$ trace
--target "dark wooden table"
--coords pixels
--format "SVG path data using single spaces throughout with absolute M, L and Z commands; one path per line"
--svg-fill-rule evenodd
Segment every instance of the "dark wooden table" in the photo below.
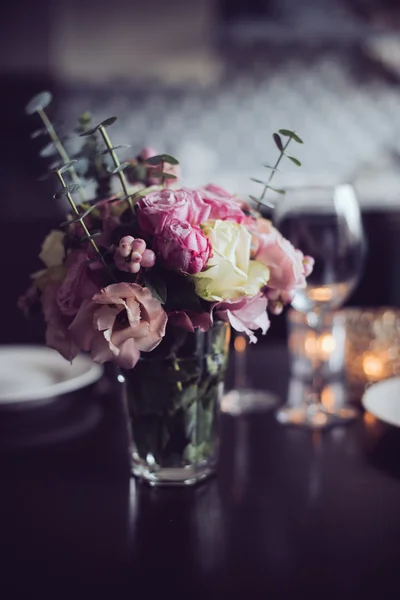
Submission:
M 65 398 L 61 412 L 49 407 L 37 424 L 44 431 L 52 424 L 55 431 L 74 430 L 74 424 L 88 422 L 87 430 L 73 433 L 61 442 L 41 444 L 33 438 L 21 445 L 7 443 L 24 430 L 21 421 L 3 413 L 0 419 L 0 533 L 2 598 L 38 596 L 39 592 L 53 598 L 68 597 L 121 597 L 123 593 L 136 598 L 330 598 L 334 599 L 397 598 L 400 581 L 400 432 L 383 426 L 364 414 L 356 424 L 321 434 L 280 426 L 271 412 L 222 417 L 221 428 L 222 442 L 220 463 L 217 477 L 192 489 L 154 489 L 129 478 L 125 423 L 117 393 L 107 377 L 95 388 L 79 397 Z M 285 345 L 267 344 L 253 350 L 249 362 L 256 383 L 285 398 L 288 377 Z

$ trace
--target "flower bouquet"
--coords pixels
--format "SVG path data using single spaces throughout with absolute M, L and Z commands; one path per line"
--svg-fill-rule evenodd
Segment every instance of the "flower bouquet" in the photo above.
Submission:
M 192 189 L 178 187 L 179 165 L 175 158 L 146 148 L 134 159 L 121 163 L 108 133 L 113 117 L 92 128 L 88 114 L 79 119 L 79 132 L 84 144 L 73 161 L 57 134 L 45 110 L 52 97 L 44 92 L 30 102 L 27 111 L 40 117 L 59 159 L 52 167 L 61 188 L 54 197 L 67 201 L 70 210 L 60 230 L 51 231 L 44 241 L 40 257 L 45 269 L 32 275 L 32 284 L 19 304 L 28 315 L 37 304 L 42 308 L 46 325 L 46 343 L 71 361 L 80 352 L 88 352 L 96 363 L 112 361 L 121 369 L 119 379 L 123 381 L 132 430 L 133 472 L 152 483 L 193 483 L 213 472 L 217 447 L 217 419 L 228 353 L 230 327 L 248 335 L 250 342 L 257 342 L 255 331 L 265 334 L 269 326 L 268 310 L 276 314 L 292 299 L 296 289 L 305 286 L 313 261 L 294 248 L 259 212 L 273 176 L 291 141 L 302 142 L 294 132 L 282 130 L 274 138 L 280 154 L 260 197 L 245 202 L 215 185 Z M 87 199 L 84 182 L 90 179 L 96 182 L 95 198 Z

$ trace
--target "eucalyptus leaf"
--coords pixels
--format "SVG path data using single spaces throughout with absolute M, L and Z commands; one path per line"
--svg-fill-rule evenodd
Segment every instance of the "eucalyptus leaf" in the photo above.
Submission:
M 30 137 L 32 138 L 30 139 L 35 139 L 41 136 L 41 135 L 45 135 L 47 132 L 47 130 L 45 129 L 38 129 L 40 130 L 35 130 L 35 131 L 31 133 Z
M 83 132 L 79 134 L 79 137 L 87 137 L 92 135 L 98 130 L 99 126 L 97 126 L 95 127 L 90 129 Z
M 44 158 L 47 158 L 55 154 L 57 154 L 57 151 L 53 143 L 54 142 L 51 142 L 45 146 L 39 153 L 40 156 Z
M 114 124 L 118 118 L 115 116 L 112 117 L 108 118 L 101 122 L 98 127 L 103 126 L 101 127 L 107 128 Z
M 167 154 L 163 154 L 162 157 L 163 161 L 166 163 L 173 165 L 178 165 L 179 163 L 179 162 L 176 158 L 172 156 Z
M 292 156 L 287 155 L 287 158 L 291 160 L 296 166 L 300 167 L 302 166 L 300 161 L 296 158 Z
M 279 195 L 283 195 L 287 192 L 284 189 L 280 188 L 276 188 L 271 186 L 267 186 L 267 187 L 276 193 L 281 194 Z
M 281 137 L 276 133 L 273 134 L 273 139 L 278 149 L 282 152 L 283 150 L 283 145 Z
M 274 205 L 264 200 L 260 201 L 262 200 L 251 195 L 249 197 L 250 199 L 258 204 L 262 204 L 264 206 L 268 207 L 272 209 L 274 208 Z
M 144 282 L 145 286 L 149 289 L 153 297 L 157 300 L 162 304 L 165 304 L 167 297 L 167 290 L 165 282 L 155 270 L 150 270 L 144 273 Z
M 105 155 L 112 152 L 113 151 L 120 149 L 126 148 L 130 148 L 131 146 L 128 144 L 122 144 L 114 146 L 112 148 L 108 148 L 97 153 L 97 155 Z
M 303 140 L 293 131 L 285 129 L 280 129 L 279 132 L 281 135 L 292 138 L 295 141 L 300 144 L 303 144 Z
M 88 236 L 87 235 L 82 237 L 80 240 L 80 242 L 88 241 L 92 239 L 94 239 L 102 235 L 102 233 L 101 231 L 97 231 L 92 233 Z
M 47 91 L 43 91 L 32 98 L 26 106 L 25 111 L 28 114 L 33 114 L 39 111 L 44 109 L 51 103 L 52 99 L 52 94 Z
M 163 155 L 158 155 L 151 157 L 145 160 L 145 163 L 149 165 L 156 166 L 163 162 L 173 165 L 178 165 L 179 161 L 175 158 L 167 154 L 161 154 Z
M 113 174 L 118 174 L 118 173 L 123 171 L 132 166 L 131 163 L 127 162 L 124 162 L 117 167 L 113 169 L 110 169 L 109 172 Z
M 255 178 L 250 178 L 250 180 L 254 182 L 265 186 L 266 184 L 267 186 L 267 182 L 265 182 L 259 179 Z
M 264 167 L 274 172 L 280 172 L 280 169 L 274 166 L 273 168 L 272 166 L 265 164 L 263 164 L 263 168 Z
M 78 162 L 76 159 L 75 159 L 63 164 L 58 170 L 58 172 L 62 174 L 63 173 L 67 171 Z
M 72 185 L 68 185 L 57 192 L 52 196 L 56 199 L 58 199 L 69 194 L 72 194 L 77 192 L 81 187 L 79 184 L 70 184 Z
M 178 178 L 174 175 L 170 173 L 162 172 L 154 171 L 156 172 L 152 172 L 151 175 L 153 177 L 159 177 L 164 179 L 168 179 L 173 180 Z

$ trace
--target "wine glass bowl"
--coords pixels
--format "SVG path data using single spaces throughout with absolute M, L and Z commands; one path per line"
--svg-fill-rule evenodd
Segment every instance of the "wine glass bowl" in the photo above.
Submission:
M 305 187 L 288 190 L 284 199 L 278 204 L 274 214 L 274 219 L 281 232 L 292 244 L 306 255 L 312 256 L 315 261 L 314 269 L 308 278 L 306 288 L 297 291 L 291 306 L 306 315 L 307 323 L 318 335 L 321 330 L 324 315 L 329 311 L 337 309 L 345 302 L 356 286 L 361 275 L 365 248 L 361 215 L 355 192 L 350 184 L 343 184 L 335 186 L 323 186 Z M 298 407 L 281 409 L 276 415 L 281 422 L 308 426 L 312 428 L 321 428 L 353 419 L 357 414 L 352 408 L 327 410 L 321 402 L 321 395 L 323 384 L 321 377 L 321 364 L 317 364 L 312 377 L 310 393 L 307 401 Z

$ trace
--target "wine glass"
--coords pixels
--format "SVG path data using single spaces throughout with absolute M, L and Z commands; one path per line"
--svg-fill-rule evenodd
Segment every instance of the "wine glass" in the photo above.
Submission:
M 295 309 L 305 314 L 308 326 L 314 330 L 317 336 L 321 335 L 325 314 L 341 306 L 357 284 L 362 270 L 364 250 L 364 236 L 359 206 L 353 187 L 347 183 L 335 186 L 323 186 L 305 187 L 288 190 L 284 200 L 278 203 L 274 213 L 274 219 L 281 233 L 306 255 L 312 256 L 315 260 L 314 269 L 308 279 L 306 289 L 298 290 L 292 304 Z M 322 362 L 318 359 L 311 380 L 309 396 L 297 407 L 285 407 L 278 411 L 277 418 L 282 423 L 300 425 L 318 429 L 350 421 L 358 415 L 355 409 L 348 407 L 329 409 L 322 404 L 321 395 L 324 385 L 322 374 Z

